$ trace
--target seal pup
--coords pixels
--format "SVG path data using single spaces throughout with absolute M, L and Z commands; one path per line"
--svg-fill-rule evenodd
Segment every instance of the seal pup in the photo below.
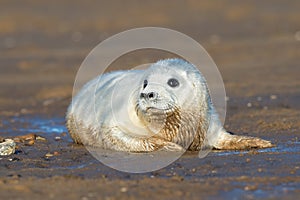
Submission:
M 254 148 L 265 148 L 274 146 L 269 141 L 254 137 L 232 135 L 223 128 L 211 100 L 205 78 L 194 65 L 181 59 L 174 58 L 161 60 L 153 64 L 146 70 L 139 70 L 117 71 L 101 75 L 87 83 L 72 100 L 66 115 L 66 125 L 71 136 L 75 143 L 119 151 L 136 152 L 149 152 L 163 149 L 171 151 L 190 150 L 198 150 L 207 147 L 223 150 L 238 150 Z

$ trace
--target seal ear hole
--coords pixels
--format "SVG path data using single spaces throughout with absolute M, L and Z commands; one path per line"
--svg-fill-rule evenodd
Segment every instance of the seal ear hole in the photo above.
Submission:
M 174 88 L 179 86 L 179 81 L 177 79 L 173 78 L 172 78 L 170 79 L 169 79 L 167 83 L 169 86 Z
M 148 84 L 148 81 L 146 80 L 144 80 L 143 87 L 144 90 Z

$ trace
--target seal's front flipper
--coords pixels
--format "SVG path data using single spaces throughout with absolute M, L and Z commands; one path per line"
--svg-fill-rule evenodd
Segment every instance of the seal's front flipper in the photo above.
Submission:
M 229 133 L 224 130 L 220 130 L 222 131 L 219 135 L 219 137 L 216 144 L 215 143 L 214 148 L 222 150 L 244 150 L 254 148 L 269 148 L 274 146 L 271 142 L 260 138 L 254 137 L 245 136 L 233 135 Z

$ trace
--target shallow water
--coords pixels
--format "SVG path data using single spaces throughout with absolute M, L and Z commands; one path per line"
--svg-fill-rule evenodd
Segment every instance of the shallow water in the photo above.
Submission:
M 2 120 L 2 123 L 4 126 L 3 132 L 8 135 L 13 135 L 11 136 L 29 133 L 36 133 L 49 134 L 47 135 L 62 133 L 67 131 L 66 127 L 65 126 L 65 120 L 62 118 L 44 118 L 40 116 L 24 116 L 20 117 L 12 117 L 11 119 L 7 120 Z
M 276 198 L 284 198 L 284 196 L 288 193 L 292 192 L 297 188 L 299 187 L 299 184 L 291 183 L 288 184 L 284 183 L 285 184 L 278 185 L 271 189 L 269 188 L 263 189 L 259 189 L 248 191 L 243 190 L 245 189 L 233 189 L 232 191 L 226 192 L 226 193 L 222 195 L 224 199 L 230 199 L 234 200 L 239 199 L 257 199 Z

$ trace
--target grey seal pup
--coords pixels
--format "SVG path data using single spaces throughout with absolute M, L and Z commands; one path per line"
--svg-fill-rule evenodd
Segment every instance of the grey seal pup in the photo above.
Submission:
M 224 150 L 259 148 L 265 148 L 274 146 L 269 141 L 254 137 L 232 135 L 223 128 L 211 100 L 205 79 L 194 65 L 181 59 L 173 58 L 158 61 L 145 70 L 139 70 L 117 71 L 101 75 L 87 83 L 72 100 L 66 115 L 66 125 L 71 136 L 75 143 L 119 151 L 134 152 L 149 152 L 162 149 L 171 151 L 188 150 L 196 151 L 207 147 Z

